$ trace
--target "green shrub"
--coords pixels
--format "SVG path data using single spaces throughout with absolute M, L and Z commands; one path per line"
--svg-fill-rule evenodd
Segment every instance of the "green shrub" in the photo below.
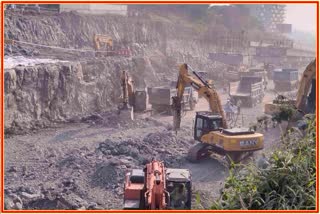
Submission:
M 294 107 L 294 106 L 287 104 L 281 104 L 279 108 L 279 112 L 278 112 L 274 114 L 272 120 L 274 120 L 280 123 L 283 121 L 289 121 L 296 113 L 297 115 L 297 111 Z
M 242 167 L 239 171 L 236 167 L 230 170 L 230 175 L 227 179 L 222 193 L 220 199 L 214 202 L 212 209 L 237 209 L 260 210 L 308 210 L 315 209 L 316 185 L 316 164 L 315 133 L 316 131 L 315 120 L 309 121 L 308 128 L 305 136 L 299 139 L 293 133 L 289 133 L 280 145 L 280 149 L 272 153 L 268 159 L 268 166 L 264 170 L 253 164 Z

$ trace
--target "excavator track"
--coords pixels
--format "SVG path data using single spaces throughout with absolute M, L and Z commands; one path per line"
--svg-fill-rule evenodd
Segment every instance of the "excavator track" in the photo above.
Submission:
M 207 148 L 208 145 L 207 145 L 203 143 L 199 143 L 192 147 L 191 147 L 188 153 L 187 159 L 191 162 L 196 163 L 194 162 L 199 162 L 201 160 L 206 158 L 210 156 L 210 154 Z
M 204 143 L 199 143 L 195 145 L 189 150 L 187 158 L 190 162 L 194 163 L 199 162 L 199 161 L 209 157 L 210 156 L 212 152 L 218 154 L 222 155 L 226 154 L 226 159 L 229 165 L 233 163 L 237 164 L 246 159 L 254 153 L 252 152 L 227 152 L 223 150 L 218 150 L 214 147 L 210 149 L 210 145 L 208 145 Z

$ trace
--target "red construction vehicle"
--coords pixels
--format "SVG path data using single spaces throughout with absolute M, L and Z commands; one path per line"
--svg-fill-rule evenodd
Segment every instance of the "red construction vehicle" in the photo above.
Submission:
M 154 160 L 147 164 L 144 169 L 133 169 L 126 174 L 124 189 L 124 209 L 158 210 L 171 209 L 191 209 L 191 175 L 188 169 L 181 169 L 165 168 L 164 163 L 159 161 Z M 176 195 L 172 195 L 181 187 L 183 187 L 184 200 L 177 204 Z

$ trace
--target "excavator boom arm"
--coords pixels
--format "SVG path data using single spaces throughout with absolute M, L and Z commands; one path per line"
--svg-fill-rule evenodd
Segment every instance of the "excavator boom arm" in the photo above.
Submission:
M 316 70 L 316 60 L 313 60 L 307 67 L 304 72 L 301 79 L 300 84 L 297 95 L 296 106 L 297 108 L 302 110 L 304 111 L 306 99 L 311 85 L 312 83 L 312 79 L 315 78 Z
M 133 81 L 131 77 L 127 71 L 122 71 L 120 78 L 121 79 L 122 93 L 122 97 L 124 105 L 130 104 L 129 105 L 133 106 L 134 104 L 135 89 L 133 83 Z
M 181 118 L 181 108 L 183 96 L 184 91 L 186 84 L 190 84 L 194 89 L 208 101 L 210 109 L 213 113 L 221 115 L 222 117 L 223 128 L 227 128 L 227 124 L 223 109 L 222 107 L 220 98 L 216 90 L 212 88 L 194 72 L 197 78 L 196 78 L 188 73 L 188 65 L 183 63 L 180 67 L 178 80 L 177 83 L 177 96 L 173 97 L 174 124 L 175 129 L 180 128 Z
M 146 169 L 146 183 L 147 191 L 145 196 L 148 207 L 153 210 L 158 209 L 164 209 L 167 205 L 165 199 L 166 186 L 165 171 L 164 165 L 162 162 L 156 161 L 152 161 L 151 163 L 147 164 Z

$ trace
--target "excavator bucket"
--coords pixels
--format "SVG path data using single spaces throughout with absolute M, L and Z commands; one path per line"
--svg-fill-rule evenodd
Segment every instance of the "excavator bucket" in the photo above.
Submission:
M 122 89 L 122 104 L 118 107 L 120 119 L 124 121 L 131 120 L 135 119 L 134 118 L 133 111 L 134 113 L 133 107 L 130 105 L 133 105 L 133 99 L 132 99 L 134 95 L 132 82 L 130 77 L 127 71 L 122 71 L 122 73 L 120 77 Z
M 181 79 L 180 76 L 188 75 L 188 65 L 186 64 L 182 64 L 179 69 L 179 77 L 178 79 L 176 89 L 177 87 L 177 96 L 172 97 L 172 106 L 173 122 L 174 130 L 176 131 L 181 128 L 180 127 L 182 111 L 182 106 L 181 101 L 182 101 L 185 88 L 185 83 L 182 77 Z
M 119 117 L 121 121 L 127 121 L 130 120 L 128 121 L 132 120 L 130 121 L 134 120 L 134 111 L 133 107 L 126 105 L 128 106 L 123 106 L 119 108 Z
M 175 131 L 179 130 L 180 129 L 181 119 L 181 109 L 182 111 L 181 101 L 177 98 L 179 97 L 176 96 L 172 97 L 172 106 L 173 122 L 173 127 Z

